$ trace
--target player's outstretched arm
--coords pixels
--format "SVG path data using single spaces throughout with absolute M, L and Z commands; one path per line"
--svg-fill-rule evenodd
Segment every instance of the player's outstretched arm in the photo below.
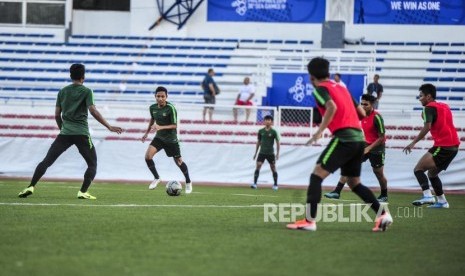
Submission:
M 427 122 L 429 123 L 425 123 L 423 127 L 413 141 L 403 149 L 403 153 L 404 152 L 407 154 L 411 153 L 411 151 L 417 142 L 423 139 L 430 130 L 431 128 L 431 123 Z
M 325 104 L 325 106 L 326 110 L 321 123 L 318 129 L 311 138 L 306 144 L 307 146 L 315 142 L 322 137 L 323 132 L 327 127 L 332 120 L 337 110 L 337 106 L 333 100 L 328 100 Z
M 156 122 L 155 121 L 152 117 L 149 123 L 146 131 L 141 139 L 142 142 L 146 142 L 145 141 L 149 133 L 152 129 L 152 125 Z
M 123 130 L 122 128 L 115 126 L 111 126 L 103 117 L 97 109 L 95 105 L 91 105 L 90 107 L 89 105 L 89 111 L 94 118 L 100 123 L 106 127 L 106 128 L 112 132 L 117 132 L 115 133 L 121 134 Z
M 177 127 L 177 125 L 176 124 L 166 125 L 162 126 L 155 123 L 151 128 L 151 131 L 156 131 L 154 130 L 158 131 L 161 130 L 176 129 Z

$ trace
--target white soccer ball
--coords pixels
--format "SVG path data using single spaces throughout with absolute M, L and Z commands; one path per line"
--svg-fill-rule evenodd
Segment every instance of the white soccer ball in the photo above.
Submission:
M 182 186 L 180 182 L 175 180 L 170 180 L 172 181 L 168 181 L 168 182 L 166 185 L 166 193 L 170 196 L 178 196 L 181 194 L 182 190 Z

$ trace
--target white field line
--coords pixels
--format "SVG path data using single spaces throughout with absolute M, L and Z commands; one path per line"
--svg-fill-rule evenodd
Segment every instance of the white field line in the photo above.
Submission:
M 27 203 L 13 202 L 9 203 L 5 202 L 0 202 L 0 205 L 7 206 L 54 206 L 87 207 L 117 207 L 121 208 L 142 207 L 156 207 L 179 208 L 263 208 L 263 205 L 190 205 L 168 204 L 72 204 L 50 203 Z
M 229 195 L 234 196 L 258 197 L 265 197 L 276 198 L 280 196 L 269 195 L 251 194 L 229 194 Z M 80 186 L 79 185 L 73 186 L 68 186 L 58 185 L 60 186 L 55 186 L 52 188 L 71 189 L 76 189 L 78 190 Z M 119 190 L 113 188 L 97 186 L 91 186 L 92 191 L 93 190 Z M 196 192 L 194 191 L 191 193 L 196 194 L 201 194 L 208 195 L 206 194 L 217 195 L 228 195 L 228 194 L 219 193 L 201 192 Z M 134 189 L 129 191 L 134 192 L 151 192 L 151 191 L 147 189 L 141 190 L 143 189 Z
M 10 202 L 0 202 L 0 206 L 42 206 L 46 207 L 55 206 L 83 207 L 96 207 L 131 208 L 159 207 L 164 208 L 264 208 L 265 206 L 274 205 L 274 204 L 245 205 L 191 205 L 173 204 L 78 204 L 46 203 L 32 203 Z M 364 203 L 338 204 L 330 204 L 322 204 L 328 206 L 340 206 L 361 205 L 365 205 Z

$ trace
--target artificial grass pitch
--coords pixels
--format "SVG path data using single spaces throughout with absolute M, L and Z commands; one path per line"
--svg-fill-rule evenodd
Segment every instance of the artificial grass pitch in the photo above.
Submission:
M 264 204 L 305 203 L 306 190 L 282 189 L 275 193 L 269 187 L 256 190 L 244 187 L 220 187 L 194 186 L 193 194 L 174 197 L 167 196 L 163 183 L 153 191 L 148 191 L 148 185 L 130 184 L 94 183 L 89 190 L 98 200 L 80 200 L 76 198 L 80 183 L 57 183 L 39 182 L 33 195 L 25 199 L 18 198 L 17 194 L 27 186 L 27 182 L 2 180 L 0 184 L 0 275 L 231 275 L 447 275 L 458 275 L 463 272 L 465 213 L 465 195 L 447 195 L 451 209 L 419 209 L 410 204 L 422 194 L 389 193 L 389 209 L 395 222 L 385 233 L 372 233 L 373 222 L 319 222 L 317 232 L 292 231 L 285 228 L 286 222 L 264 222 Z M 322 203 L 361 203 L 355 194 L 344 190 L 340 201 L 323 199 Z M 367 214 L 374 216 L 371 210 Z

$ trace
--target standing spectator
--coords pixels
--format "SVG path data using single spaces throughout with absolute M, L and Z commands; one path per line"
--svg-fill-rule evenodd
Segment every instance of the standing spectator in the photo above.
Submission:
M 96 120 L 110 131 L 120 134 L 123 130 L 119 127 L 110 125 L 104 118 L 96 108 L 92 89 L 83 85 L 85 78 L 85 66 L 82 64 L 73 64 L 70 68 L 70 77 L 73 83 L 64 87 L 60 90 L 57 96 L 55 112 L 55 119 L 60 132 L 51 146 L 42 162 L 37 165 L 29 186 L 19 193 L 19 198 L 25 198 L 34 193 L 34 189 L 37 183 L 47 170 L 58 158 L 63 153 L 74 144 L 78 149 L 80 154 L 86 162 L 88 167 L 84 174 L 84 177 L 81 188 L 77 194 L 77 198 L 94 200 L 97 198 L 87 192 L 96 174 L 97 166 L 97 157 L 95 147 L 90 136 L 88 124 L 88 113 L 90 113 Z
M 250 83 L 250 79 L 249 77 L 245 77 L 243 83 L 244 85 L 240 88 L 239 93 L 236 99 L 235 105 L 242 106 L 252 106 L 253 104 L 251 100 L 254 96 L 255 91 L 255 87 L 251 84 Z M 247 108 L 245 109 L 246 117 L 246 122 L 249 120 L 251 109 Z M 238 111 L 237 108 L 233 108 L 234 121 L 238 121 L 237 120 Z
M 414 140 L 402 150 L 407 154 L 410 154 L 415 145 L 425 137 L 428 132 L 430 132 L 434 142 L 433 147 L 428 150 L 419 160 L 414 169 L 414 174 L 423 192 L 423 198 L 413 201 L 412 204 L 417 206 L 424 205 L 430 205 L 431 208 L 450 208 L 443 191 L 442 182 L 439 177 L 439 173 L 446 170 L 457 154 L 460 143 L 456 128 L 453 122 L 453 116 L 449 106 L 444 103 L 436 102 L 436 87 L 428 83 L 420 86 L 419 91 L 419 100 L 424 108 L 422 114 L 424 125 Z M 437 200 L 432 195 L 429 185 L 429 181 L 433 187 Z
M 204 92 L 204 96 L 205 104 L 214 105 L 216 102 L 216 95 L 218 95 L 220 91 L 218 87 L 213 78 L 215 74 L 214 70 L 210 67 L 207 74 L 204 78 L 201 85 Z M 204 107 L 203 114 L 203 119 L 205 122 L 207 110 L 209 114 L 209 119 L 211 122 L 214 108 L 213 106 L 207 106 L 209 107 Z
M 340 73 L 335 73 L 334 76 L 334 81 L 345 88 L 347 88 L 346 84 L 341 80 L 341 76 Z
M 375 74 L 373 78 L 373 82 L 371 83 L 367 86 L 367 94 L 374 96 L 376 99 L 374 106 L 375 109 L 378 109 L 380 99 L 381 99 L 383 91 L 383 86 L 378 82 L 379 78 L 380 78 L 378 74 Z

